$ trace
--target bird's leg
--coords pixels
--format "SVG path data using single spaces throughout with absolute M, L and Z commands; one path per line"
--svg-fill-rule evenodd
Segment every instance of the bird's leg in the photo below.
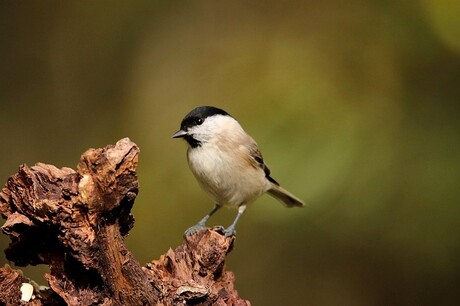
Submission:
M 216 203 L 213 209 L 195 225 L 189 228 L 185 231 L 185 235 L 188 236 L 189 236 L 202 230 L 206 229 L 206 223 L 209 218 L 222 207 L 222 206 Z
M 238 213 L 232 224 L 227 228 L 224 231 L 225 236 L 230 237 L 230 236 L 234 236 L 236 233 L 236 225 L 240 217 L 241 217 L 245 210 L 246 209 L 246 205 L 240 205 L 238 209 Z

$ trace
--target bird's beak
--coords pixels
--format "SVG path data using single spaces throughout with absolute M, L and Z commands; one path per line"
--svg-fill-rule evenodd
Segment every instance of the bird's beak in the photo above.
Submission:
M 181 138 L 186 136 L 187 135 L 189 134 L 185 131 L 181 129 L 181 130 L 178 131 L 172 135 L 172 138 Z

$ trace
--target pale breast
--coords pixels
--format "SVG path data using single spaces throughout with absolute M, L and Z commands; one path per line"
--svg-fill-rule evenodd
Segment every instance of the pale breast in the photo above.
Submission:
M 225 146 L 218 145 L 214 142 L 210 142 L 205 144 L 201 147 L 188 150 L 188 159 L 191 170 L 202 187 L 206 191 L 212 196 L 217 203 L 224 205 L 233 205 L 238 206 L 242 204 L 247 204 L 253 201 L 270 188 L 269 183 L 266 179 L 263 169 L 252 166 L 250 158 L 242 146 L 243 145 L 227 141 Z

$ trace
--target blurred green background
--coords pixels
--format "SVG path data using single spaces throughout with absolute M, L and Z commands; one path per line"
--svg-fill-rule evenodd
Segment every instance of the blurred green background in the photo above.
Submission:
M 82 152 L 91 147 L 102 147 L 128 135 L 142 149 L 138 171 L 141 189 L 133 210 L 137 222 L 126 241 L 136 258 L 144 264 L 180 244 L 183 231 L 201 218 L 214 204 L 199 188 L 186 164 L 184 142 L 171 139 L 185 113 L 199 105 L 214 105 L 229 111 L 257 141 L 275 178 L 309 205 L 303 209 L 286 209 L 266 195 L 249 208 L 239 225 L 235 251 L 229 255 L 227 266 L 236 276 L 236 289 L 255 305 L 456 305 L 460 299 L 460 208 L 459 204 L 460 160 L 460 3 L 454 0 L 386 1 L 203 1 L 2 1 L 0 5 L 0 177 L 4 183 L 24 163 L 32 165 L 38 161 L 75 168 Z M 229 225 L 236 212 L 225 209 L 209 223 Z M 27 275 L 42 283 L 43 267 L 25 269 Z M 7 247 L 9 239 L 1 234 L 1 249 Z

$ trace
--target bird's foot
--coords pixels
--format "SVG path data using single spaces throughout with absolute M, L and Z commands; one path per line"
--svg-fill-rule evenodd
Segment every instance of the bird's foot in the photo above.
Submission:
M 203 224 L 198 223 L 198 224 L 195 225 L 187 229 L 184 234 L 187 237 L 197 233 L 204 230 L 205 230 L 209 229 Z
M 214 229 L 220 233 L 224 234 L 225 237 L 229 237 L 236 236 L 236 228 L 234 226 L 230 226 L 226 228 L 225 228 L 222 226 L 215 226 Z

